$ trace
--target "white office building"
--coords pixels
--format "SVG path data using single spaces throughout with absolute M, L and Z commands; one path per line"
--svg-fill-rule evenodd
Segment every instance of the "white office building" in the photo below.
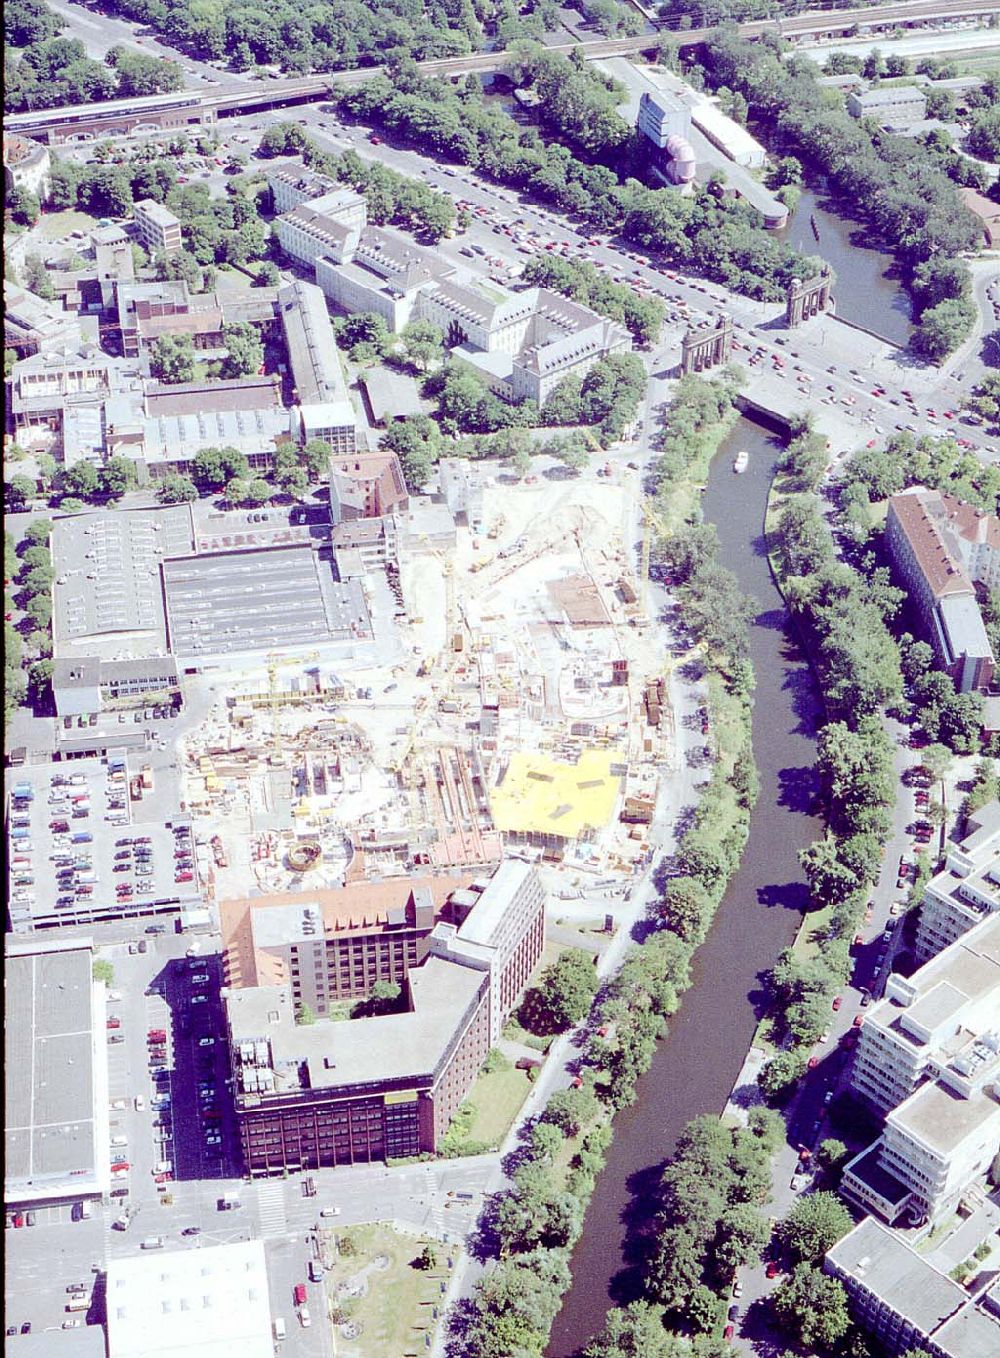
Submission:
M 990 915 L 909 978 L 893 973 L 884 999 L 864 1018 L 852 1077 L 853 1089 L 887 1117 L 881 1138 L 847 1165 L 840 1188 L 847 1200 L 892 1222 L 907 1213 L 911 1220 L 934 1219 L 955 1208 L 972 1183 L 987 1170 L 1000 1144 L 1000 916 Z
M 988 915 L 1000 912 L 1000 802 L 993 801 L 969 818 L 969 831 L 961 844 L 949 846 L 944 869 L 933 877 L 925 887 L 920 909 L 915 944 L 916 959 L 922 964 L 949 946 Z

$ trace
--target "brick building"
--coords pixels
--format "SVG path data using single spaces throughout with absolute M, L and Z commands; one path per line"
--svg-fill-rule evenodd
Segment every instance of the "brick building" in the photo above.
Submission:
M 976 585 L 994 589 L 1000 581 L 1000 520 L 946 494 L 917 487 L 890 498 L 886 524 L 886 541 L 895 572 L 905 586 L 928 641 L 932 644 L 940 664 L 949 672 L 960 692 L 988 690 L 993 680 L 995 661 L 978 605 Z
M 369 883 L 339 892 L 319 892 L 295 905 L 295 897 L 257 897 L 220 906 L 225 953 L 226 1009 L 238 1120 L 247 1172 L 255 1176 L 434 1151 L 539 960 L 544 946 L 544 892 L 532 866 L 509 859 L 487 882 L 441 877 Z M 367 995 L 378 979 L 399 982 L 406 1011 L 339 1022 L 295 1023 L 296 1006 L 307 1004 L 323 1016 L 335 1000 Z

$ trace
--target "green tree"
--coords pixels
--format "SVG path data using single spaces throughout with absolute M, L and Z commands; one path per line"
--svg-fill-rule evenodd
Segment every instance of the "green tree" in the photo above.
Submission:
M 727 1208 L 720 1218 L 715 1247 L 715 1256 L 723 1268 L 734 1272 L 740 1267 L 758 1264 L 770 1237 L 770 1227 L 756 1206 L 748 1202 L 741 1202 Z
M 437 424 L 427 416 L 419 415 L 396 420 L 392 423 L 382 438 L 380 446 L 395 452 L 399 458 L 407 485 L 413 491 L 421 490 L 431 475 L 441 449 L 441 436 Z
M 226 483 L 224 494 L 225 501 L 231 507 L 238 507 L 246 502 L 248 485 L 247 480 L 241 477 L 234 477 Z
M 664 1326 L 661 1309 L 646 1302 L 634 1302 L 623 1309 L 614 1308 L 608 1312 L 602 1331 L 588 1342 L 583 1352 L 583 1358 L 677 1358 L 676 1339 Z
M 38 518 L 30 521 L 26 527 L 23 534 L 24 540 L 33 545 L 40 546 L 46 545 L 50 540 L 53 526 L 52 521 L 46 518 Z
M 26 289 L 44 300 L 53 300 L 55 296 L 55 291 L 49 272 L 40 256 L 34 254 L 26 256 L 23 268 L 23 282 Z
M 785 1247 L 792 1256 L 806 1263 L 818 1263 L 829 1249 L 848 1233 L 853 1223 L 849 1213 L 834 1193 L 818 1192 L 799 1199 L 792 1210 L 778 1228 Z
M 47 629 L 51 621 L 52 606 L 50 593 L 37 593 L 28 600 L 25 611 L 39 629 Z
M 5 482 L 5 501 L 9 512 L 19 512 L 33 498 L 36 492 L 36 486 L 34 480 L 22 475 L 15 475 Z
M 172 504 L 190 502 L 198 499 L 198 491 L 193 481 L 188 477 L 180 475 L 169 475 L 162 480 L 157 488 L 157 499 L 164 504 Z
M 421 372 L 441 362 L 444 356 L 443 334 L 439 327 L 426 320 L 416 319 L 407 324 L 401 334 L 402 349 L 407 359 Z
M 975 309 L 969 298 L 951 298 L 927 309 L 922 315 L 918 326 L 912 338 L 912 348 L 932 362 L 939 363 L 959 346 L 968 336 L 975 318 Z
M 300 448 L 299 457 L 307 472 L 310 482 L 314 482 L 326 477 L 328 473 L 332 451 L 330 444 L 322 439 L 310 439 Z
M 772 1303 L 781 1321 L 796 1333 L 808 1349 L 832 1350 L 846 1334 L 850 1323 L 847 1304 L 847 1296 L 842 1284 L 837 1280 L 826 1276 L 817 1268 L 801 1262 L 788 1278 L 783 1281 L 772 1295 Z
M 52 563 L 51 553 L 46 546 L 34 545 L 25 550 L 21 558 L 21 566 L 24 573 L 37 566 L 51 567 Z
M 397 1007 L 402 993 L 399 983 L 384 979 L 379 979 L 373 985 L 370 992 L 368 1002 L 369 1012 L 374 1015 L 390 1013 Z
M 97 469 L 89 462 L 82 460 L 66 468 L 61 475 L 61 493 L 83 498 L 90 497 L 96 494 L 100 487 L 100 479 Z
M 835 1138 L 827 1138 L 822 1141 L 817 1150 L 817 1161 L 823 1169 L 838 1176 L 843 1167 L 851 1156 L 851 1152 L 843 1142 Z
M 542 1116 L 548 1122 L 552 1123 L 567 1137 L 574 1137 L 596 1118 L 599 1108 L 599 1103 L 593 1091 L 585 1085 L 556 1091 L 550 1096 Z
M 223 377 L 228 378 L 237 378 L 251 375 L 258 371 L 264 362 L 264 349 L 255 327 L 243 322 L 225 326 L 223 330 L 223 338 L 227 351 L 227 356 L 223 363 Z
M 41 207 L 38 197 L 35 193 L 23 186 L 16 186 L 7 196 L 6 208 L 13 221 L 21 225 L 31 227 L 37 223 L 41 214 Z
M 245 498 L 246 503 L 253 506 L 258 506 L 268 503 L 274 495 L 273 489 L 266 480 L 259 478 L 253 478 L 247 483 Z
M 702 882 L 692 877 L 679 876 L 669 879 L 664 888 L 660 907 L 664 924 L 683 939 L 699 943 L 704 937 L 713 914 L 713 901 Z
M 417 1267 L 424 1271 L 428 1271 L 436 1268 L 438 1263 L 438 1256 L 437 1251 L 433 1243 L 427 1243 L 424 1246 L 417 1260 Z
M 92 965 L 92 969 L 93 979 L 102 983 L 107 987 L 113 987 L 115 978 L 115 973 L 113 965 L 109 961 L 102 959 L 96 959 Z
M 313 1026 L 317 1021 L 316 1015 L 312 1008 L 305 1002 L 301 1002 L 296 1006 L 295 1019 L 296 1023 L 301 1026 Z
M 134 488 L 137 482 L 137 475 L 135 465 L 130 459 L 119 456 L 113 456 L 104 463 L 99 472 L 100 490 L 110 498 L 118 498 Z
M 686 1310 L 686 1316 L 696 1333 L 709 1334 L 720 1326 L 724 1318 L 725 1304 L 722 1299 L 705 1284 L 699 1284 L 692 1292 Z
M 597 988 L 596 976 L 592 960 L 577 948 L 562 953 L 556 961 L 545 969 L 537 985 L 528 991 L 522 1004 L 520 1013 L 521 1021 L 530 1031 L 544 1033 L 561 1032 L 579 1021 L 587 1012 Z
M 164 383 L 175 384 L 192 382 L 194 375 L 194 350 L 190 337 L 164 335 L 157 339 L 150 354 L 150 373 Z
M 758 1077 L 758 1082 L 763 1093 L 768 1100 L 776 1104 L 784 1103 L 791 1097 L 805 1069 L 806 1059 L 797 1051 L 779 1051 L 765 1064 Z

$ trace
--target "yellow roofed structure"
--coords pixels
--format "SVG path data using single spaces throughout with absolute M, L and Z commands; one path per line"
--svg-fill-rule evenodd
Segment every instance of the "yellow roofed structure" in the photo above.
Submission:
M 612 769 L 625 767 L 623 751 L 594 749 L 584 751 L 576 764 L 563 763 L 540 754 L 513 753 L 503 781 L 491 792 L 491 809 L 495 825 L 501 832 L 543 836 L 572 840 L 602 829 L 614 816 L 623 776 Z

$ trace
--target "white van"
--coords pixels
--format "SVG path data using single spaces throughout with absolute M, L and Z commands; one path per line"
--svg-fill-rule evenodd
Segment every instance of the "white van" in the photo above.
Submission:
M 153 1172 L 156 1174 L 173 1172 L 173 1165 L 171 1160 L 161 1160 L 155 1164 Z
M 276 1342 L 283 1341 L 286 1337 L 286 1327 L 284 1319 L 280 1317 L 276 1317 L 273 1322 L 273 1335 Z
M 149 1250 L 163 1248 L 165 1242 L 163 1236 L 155 1236 L 142 1240 L 140 1248 L 144 1250 Z
M 127 1146 L 127 1137 L 123 1135 L 118 1135 L 111 1137 L 110 1142 L 111 1146 L 116 1147 L 123 1147 Z
M 300 1323 L 303 1328 L 308 1328 L 311 1324 L 311 1318 L 307 1305 L 302 1305 L 299 1309 L 299 1317 Z
M 320 1213 L 320 1217 L 325 1218 L 334 1217 L 340 1214 L 340 1207 L 326 1207 L 321 1209 Z

